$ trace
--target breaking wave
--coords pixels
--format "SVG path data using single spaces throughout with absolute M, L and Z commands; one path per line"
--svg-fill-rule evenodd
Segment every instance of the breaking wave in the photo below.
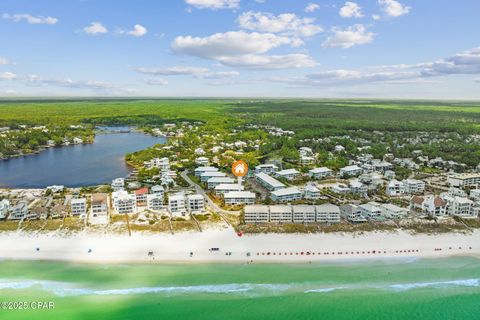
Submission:
M 376 285 L 361 284 L 325 287 L 320 287 L 311 283 L 271 284 L 239 283 L 205 285 L 187 286 L 160 286 L 125 288 L 94 288 L 82 287 L 78 284 L 63 282 L 44 280 L 22 280 L 0 279 L 0 290 L 18 290 L 33 289 L 45 291 L 57 296 L 74 296 L 99 295 L 103 296 L 114 295 L 162 294 L 169 295 L 196 294 L 202 293 L 209 294 L 231 294 L 257 296 L 275 295 L 285 293 L 296 294 L 300 293 L 311 294 L 326 294 L 346 290 L 363 290 L 367 289 L 393 291 L 406 291 L 415 289 L 428 288 L 469 287 L 480 287 L 480 279 L 466 279 L 430 282 L 403 283 Z

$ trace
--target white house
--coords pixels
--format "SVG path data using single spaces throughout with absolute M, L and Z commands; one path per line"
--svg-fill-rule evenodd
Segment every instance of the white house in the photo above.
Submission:
M 195 163 L 198 165 L 203 166 L 208 166 L 209 164 L 209 159 L 205 157 L 198 157 L 195 159 Z
M 320 198 L 320 191 L 315 185 L 311 184 L 307 184 L 304 189 L 304 195 L 305 199 L 310 200 L 316 200 Z
M 192 195 L 188 195 L 187 198 L 187 202 L 188 208 L 191 213 L 201 213 L 205 211 L 205 200 L 203 196 L 199 194 L 194 194 Z
M 247 204 L 247 205 L 256 203 L 255 202 L 255 197 L 256 199 L 255 193 L 247 191 L 232 191 L 224 194 L 224 200 L 226 205 L 230 205 Z
M 170 213 L 174 216 L 185 217 L 187 213 L 185 197 L 186 196 L 182 193 L 176 193 L 178 194 L 169 195 L 168 200 L 168 209 Z
M 267 189 L 271 191 L 277 190 L 287 187 L 283 183 L 279 181 L 265 173 L 261 172 L 255 175 L 256 179 L 256 181 Z
M 278 172 L 278 167 L 274 164 L 262 164 L 255 167 L 255 173 L 261 173 L 270 174 L 274 174 L 277 170 Z
M 0 201 L 0 219 L 5 219 L 8 213 L 10 206 L 10 202 L 6 199 L 4 199 Z
M 212 172 L 219 171 L 219 169 L 215 167 L 207 166 L 200 166 L 202 167 L 198 167 L 193 171 L 195 172 L 195 176 L 200 177 L 203 173 L 208 172 Z
M 337 183 L 332 185 L 328 188 L 333 192 L 339 194 L 346 194 L 350 192 L 350 190 L 349 186 L 346 185 L 341 183 Z
M 207 187 L 208 189 L 212 189 L 221 184 L 232 184 L 234 183 L 234 179 L 227 177 L 213 177 L 207 180 Z
M 165 209 L 164 204 L 164 194 L 162 193 L 150 193 L 152 194 L 147 194 L 147 209 L 153 211 L 157 212 L 162 211 Z
M 226 177 L 226 174 L 222 172 L 216 171 L 207 171 L 209 172 L 205 172 L 200 175 L 200 180 L 203 182 L 207 182 L 210 178 L 217 177 Z
M 340 169 L 339 174 L 340 172 L 340 176 L 345 177 L 352 176 L 356 176 L 362 173 L 364 171 L 359 166 L 355 165 L 350 165 L 352 166 L 347 166 Z
M 382 211 L 376 203 L 370 202 L 368 203 L 359 205 L 359 208 L 362 215 L 369 220 L 382 220 Z
M 345 219 L 351 223 L 355 224 L 358 223 L 363 223 L 368 222 L 366 218 L 362 216 L 361 211 L 358 206 L 351 204 L 341 205 L 340 208 L 341 216 Z
M 326 223 L 339 223 L 341 220 L 340 209 L 338 206 L 331 204 L 327 203 L 325 204 L 319 205 L 315 207 L 316 209 L 316 220 L 317 222 Z
M 125 185 L 125 179 L 123 178 L 117 178 L 113 180 L 112 181 L 111 186 L 114 192 L 115 191 L 123 190 L 123 189 Z
M 296 178 L 300 175 L 300 172 L 295 169 L 284 169 L 286 170 L 277 171 L 275 174 L 276 177 L 279 177 L 284 178 L 288 180 L 292 180 Z
M 382 204 L 378 207 L 381 209 L 383 216 L 384 216 L 390 219 L 399 219 L 404 218 L 408 215 L 409 211 L 408 209 L 397 206 L 393 204 L 387 203 L 383 204 Z
M 170 169 L 170 166 L 169 159 L 165 157 L 163 158 L 154 158 L 149 161 L 145 161 L 143 165 L 147 168 L 159 168 L 162 172 L 171 170 Z
M 163 186 L 159 185 L 155 185 L 150 188 L 150 193 L 152 194 L 156 194 L 161 196 L 162 197 L 164 196 L 165 190 Z
M 472 208 L 474 204 L 474 202 L 467 198 L 454 196 L 456 197 L 447 196 L 443 196 L 444 200 L 448 203 L 448 208 L 447 210 L 449 215 L 467 218 L 471 218 L 475 217 L 474 213 L 472 212 Z
M 10 207 L 9 211 L 10 211 L 8 218 L 10 220 L 19 220 L 23 219 L 27 216 L 29 211 L 28 208 L 28 203 L 25 201 L 21 201 L 15 205 Z
M 147 206 L 147 202 L 148 188 L 144 187 L 146 188 L 141 188 L 137 190 L 134 191 L 134 193 L 136 200 L 137 207 L 143 206 Z
M 292 201 L 299 200 L 302 198 L 302 192 L 296 187 L 287 187 L 289 188 L 285 188 L 277 190 L 271 192 L 271 197 L 272 201 L 279 202 L 288 202 Z
M 293 207 L 292 205 L 293 217 L 293 222 L 296 223 L 315 223 L 316 221 L 316 211 L 315 206 L 307 205 L 294 205 Z
M 273 205 L 275 206 L 270 206 L 270 222 L 277 223 L 292 223 L 293 219 L 292 207 L 288 205 Z
M 474 189 L 470 191 L 470 197 L 472 200 L 479 201 L 480 199 L 480 189 Z
M 316 168 L 309 170 L 309 176 L 314 179 L 323 179 L 333 175 L 333 171 L 326 167 L 318 167 L 320 168 Z
M 447 181 L 450 186 L 459 187 L 480 187 L 480 173 L 464 173 L 462 174 L 458 174 L 449 176 L 447 180 Z
M 91 204 L 90 211 L 89 222 L 93 224 L 108 224 L 108 194 L 102 193 L 96 193 L 91 195 Z
M 134 194 L 129 194 L 127 191 L 121 190 L 112 193 L 112 202 L 113 210 L 118 214 L 131 214 L 136 212 L 137 210 L 137 203 L 136 198 Z
M 414 194 L 423 193 L 425 189 L 425 184 L 423 181 L 414 179 L 407 179 L 402 181 L 403 185 L 403 189 L 405 193 L 410 194 Z
M 214 189 L 215 194 L 218 195 L 223 195 L 229 192 L 236 191 L 244 191 L 245 187 L 242 185 L 237 184 L 239 183 L 233 183 L 229 184 L 221 184 L 217 185 Z
M 397 180 L 393 179 L 394 180 L 389 181 L 386 188 L 386 194 L 391 197 L 400 196 L 404 194 L 403 191 L 404 191 L 403 187 L 403 183 Z
M 359 195 L 364 196 L 366 195 L 368 191 L 368 187 L 359 181 L 355 179 L 356 180 L 351 180 L 349 183 L 349 188 L 351 193 Z
M 270 210 L 268 206 L 264 205 L 248 205 L 244 207 L 244 222 L 247 223 L 267 223 L 269 222 Z
M 70 201 L 71 210 L 71 214 L 75 216 L 86 217 L 87 211 L 87 202 L 85 198 L 75 198 Z

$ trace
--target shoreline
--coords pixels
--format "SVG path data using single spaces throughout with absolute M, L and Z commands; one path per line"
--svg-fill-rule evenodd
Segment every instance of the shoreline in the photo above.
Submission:
M 52 234 L 32 234 L 13 232 L 0 233 L 0 260 L 11 260 L 62 261 L 69 262 L 101 264 L 138 263 L 169 264 L 214 263 L 231 264 L 270 263 L 275 264 L 357 262 L 378 260 L 391 261 L 406 259 L 421 259 L 444 258 L 458 256 L 468 256 L 480 258 L 480 231 L 475 231 L 470 234 L 413 235 L 400 231 L 395 233 L 373 232 L 360 235 L 344 234 L 271 234 L 237 236 L 230 228 L 225 230 L 207 230 L 201 233 L 195 232 L 187 232 L 174 234 L 135 234 L 131 237 L 108 234 L 83 233 L 67 236 L 60 236 Z M 216 247 L 219 251 L 210 251 Z

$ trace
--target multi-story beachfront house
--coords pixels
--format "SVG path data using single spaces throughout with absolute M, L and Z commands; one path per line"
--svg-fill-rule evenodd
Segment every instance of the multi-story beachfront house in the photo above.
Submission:
M 250 204 L 254 204 L 256 196 L 255 193 L 248 191 L 231 191 L 224 194 L 224 200 L 226 205 L 233 205 L 246 204 L 246 205 Z
M 351 223 L 355 224 L 359 223 L 363 223 L 368 222 L 366 218 L 362 216 L 360 208 L 358 206 L 351 204 L 348 204 L 340 206 L 340 212 L 342 217 Z
M 168 209 L 172 216 L 185 217 L 186 217 L 187 211 L 186 206 L 185 195 L 182 193 L 176 193 L 178 194 L 169 195 L 168 200 Z
M 453 197 L 448 195 L 444 195 L 443 198 L 448 204 L 447 210 L 448 214 L 452 216 L 456 216 L 466 218 L 472 218 L 476 217 L 475 213 L 472 209 L 474 205 L 473 201 L 467 198 L 455 196 Z
M 379 207 L 379 204 L 373 202 L 369 202 L 369 203 L 359 205 L 359 208 L 361 213 L 365 218 L 369 220 L 378 221 L 382 220 L 382 211 Z
M 91 206 L 90 211 L 89 222 L 93 224 L 108 224 L 108 211 L 109 207 L 108 202 L 108 194 L 102 193 L 96 193 L 91 195 Z
M 4 219 L 6 218 L 9 211 L 10 206 L 10 202 L 6 199 L 4 199 L 0 201 L 0 219 Z
M 203 196 L 199 194 L 195 194 L 191 195 L 188 195 L 187 198 L 188 210 L 192 213 L 201 213 L 205 212 L 205 200 Z
M 70 202 L 70 206 L 71 214 L 74 216 L 78 216 L 82 218 L 85 218 L 87 213 L 87 202 L 86 198 L 72 198 Z
M 391 219 L 400 219 L 404 218 L 408 215 L 409 211 L 408 209 L 400 207 L 396 205 L 388 203 L 384 203 L 386 204 L 381 204 L 379 207 L 381 210 L 384 217 Z
M 11 220 L 21 220 L 25 218 L 28 214 L 29 210 L 28 209 L 28 203 L 25 201 L 20 201 L 15 205 L 10 207 L 9 212 L 8 219 Z
M 136 197 L 134 194 L 130 194 L 126 191 L 122 190 L 118 191 L 116 191 L 112 193 L 112 202 L 113 210 L 118 214 L 131 214 L 136 212 L 137 210 L 137 204 Z
M 340 209 L 338 206 L 331 204 L 327 203 L 325 204 L 319 205 L 315 207 L 316 211 L 316 220 L 317 222 L 333 224 L 331 223 L 339 223 L 341 220 Z
M 302 199 L 302 192 L 296 187 L 287 187 L 289 188 L 285 188 L 274 191 L 271 192 L 271 197 L 272 201 L 279 202 L 288 202 Z
M 147 196 L 149 191 L 148 188 L 141 188 L 136 190 L 135 189 L 134 194 L 136 199 L 136 203 L 137 207 L 140 207 L 147 206 Z
M 307 205 L 294 205 L 293 207 L 292 205 L 293 218 L 293 222 L 296 223 L 315 223 L 316 221 L 316 210 L 315 206 Z
M 278 190 L 287 187 L 283 183 L 265 173 L 261 172 L 256 174 L 255 175 L 256 181 L 264 187 L 269 190 L 272 191 Z
M 165 190 L 163 186 L 159 185 L 155 185 L 150 188 L 150 193 L 158 195 L 162 197 L 164 196 Z
M 165 210 L 164 209 L 164 194 L 162 193 L 152 193 L 147 195 L 147 209 L 151 211 L 157 212 Z
M 316 168 L 309 170 L 309 176 L 314 179 L 324 179 L 333 175 L 333 171 L 326 167 L 319 167 L 321 168 Z

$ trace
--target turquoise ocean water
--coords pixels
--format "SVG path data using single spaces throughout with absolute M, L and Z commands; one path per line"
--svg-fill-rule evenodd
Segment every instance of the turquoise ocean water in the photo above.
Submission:
M 0 302 L 24 302 L 27 307 L 19 310 L 0 309 L 0 319 L 211 319 L 399 319 L 480 319 L 480 260 L 466 257 L 430 260 L 410 259 L 388 261 L 358 262 L 335 264 L 260 264 L 241 265 L 227 264 L 184 264 L 172 265 L 150 264 L 95 265 L 54 262 L 0 261 Z M 53 303 L 54 309 L 32 310 L 32 302 Z

